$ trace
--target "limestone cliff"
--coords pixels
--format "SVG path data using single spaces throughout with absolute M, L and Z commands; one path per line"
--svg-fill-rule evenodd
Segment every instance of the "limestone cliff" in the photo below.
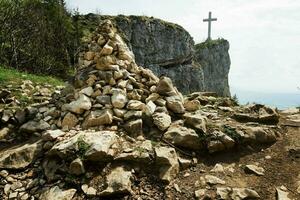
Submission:
M 231 63 L 229 53 L 228 54 L 229 46 L 229 41 L 222 39 L 217 39 L 219 40 L 214 40 L 203 43 L 197 44 L 195 47 L 195 60 L 200 63 L 202 67 L 204 75 L 204 91 L 212 91 L 216 92 L 219 96 L 230 96 L 230 91 L 228 83 L 228 75 Z
M 199 48 L 195 51 L 194 41 L 188 32 L 179 25 L 175 24 L 151 17 L 137 16 L 99 16 L 92 14 L 80 16 L 79 21 L 80 26 L 83 27 L 87 36 L 96 28 L 99 22 L 108 18 L 114 22 L 126 43 L 133 52 L 138 65 L 145 66 L 151 69 L 157 76 L 165 75 L 171 78 L 176 86 L 182 93 L 186 94 L 198 91 L 202 91 L 206 90 L 216 92 L 222 96 L 230 96 L 229 89 L 227 82 L 230 61 L 227 50 L 223 44 L 219 47 L 217 43 L 213 49 Z M 221 68 L 215 70 L 214 67 Z M 213 56 L 209 56 L 212 52 Z M 217 50 L 216 53 L 212 51 Z

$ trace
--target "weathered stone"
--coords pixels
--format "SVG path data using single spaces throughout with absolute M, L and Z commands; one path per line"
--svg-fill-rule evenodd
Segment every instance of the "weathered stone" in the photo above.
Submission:
M 232 188 L 228 187 L 219 187 L 215 188 L 217 189 L 216 193 L 218 198 L 222 199 L 223 200 L 231 199 L 230 198 L 230 193 L 232 192 Z
M 252 199 L 259 199 L 260 197 L 257 192 L 251 189 L 247 188 L 232 188 L 232 192 L 231 197 L 233 200 Z
M 96 96 L 96 100 L 97 102 L 103 104 L 101 105 L 111 104 L 111 97 L 107 95 L 102 95 L 97 97 Z
M 122 90 L 115 90 L 114 89 L 113 94 L 111 98 L 112 105 L 115 107 L 113 108 L 117 108 L 122 109 L 126 104 L 128 100 L 126 96 Z
M 225 150 L 226 149 L 230 149 L 234 147 L 235 145 L 235 141 L 227 135 L 220 131 L 215 131 L 211 133 L 212 137 L 216 139 L 212 140 L 211 139 L 208 143 L 208 149 L 210 153 L 212 153 Z
M 111 55 L 107 55 L 109 56 L 105 56 L 98 58 L 100 59 L 97 59 L 96 69 L 101 70 L 119 70 L 115 67 L 119 65 L 115 65 L 116 61 L 116 58 Z
M 44 171 L 44 173 L 48 181 L 50 181 L 60 178 L 60 176 L 58 176 L 55 174 L 57 170 L 61 168 L 62 166 L 57 159 L 53 159 L 49 158 L 50 159 L 45 159 L 43 162 L 42 166 Z M 32 187 L 34 187 L 33 185 Z
M 187 127 L 177 126 L 171 125 L 168 130 L 164 135 L 164 138 L 174 144 L 174 145 L 186 148 L 196 150 L 203 148 L 201 144 L 200 139 L 197 133 L 192 129 L 186 128 Z
M 197 200 L 204 200 L 210 197 L 207 196 L 207 190 L 205 189 L 200 189 L 195 191 L 195 196 Z
M 185 123 L 190 126 L 191 126 L 196 129 L 202 132 L 202 133 L 206 133 L 206 126 L 207 118 L 203 116 L 202 116 L 199 114 L 193 114 L 187 113 L 183 116 L 185 119 Z
M 113 169 L 107 177 L 107 188 L 99 194 L 101 195 L 99 196 L 109 196 L 121 194 L 128 194 L 132 193 L 131 185 L 132 185 L 131 179 L 133 178 L 132 175 L 131 171 L 127 171 L 124 167 L 120 166 Z
M 70 163 L 69 170 L 69 171 L 71 174 L 80 175 L 85 173 L 85 169 L 82 161 L 80 158 L 78 158 L 74 160 Z
M 88 196 L 91 197 L 92 196 L 96 196 L 97 192 L 97 190 L 95 188 L 91 187 L 90 187 L 86 184 L 85 184 L 81 186 L 82 191 Z
M 167 127 L 168 129 L 171 123 L 171 118 L 168 114 L 164 113 L 157 112 L 152 115 L 153 119 L 153 123 L 161 130 L 163 131 L 167 129 Z
M 46 131 L 44 134 L 43 132 L 42 139 L 45 141 L 49 141 L 57 139 L 57 138 L 62 136 L 65 135 L 65 132 L 64 132 L 60 130 L 50 130 Z
M 277 139 L 275 133 L 271 129 L 260 127 L 249 127 L 249 126 L 244 128 L 245 130 L 245 134 L 243 137 L 244 140 L 250 142 L 268 143 L 272 143 L 277 141 Z
M 161 77 L 158 83 L 156 90 L 158 94 L 165 96 L 173 96 L 177 94 L 175 89 L 174 88 L 174 87 L 170 78 L 164 76 L 162 77 Z
M 106 110 L 101 110 L 91 111 L 89 115 L 87 116 L 82 124 L 82 127 L 85 129 L 96 126 L 105 125 L 111 124 L 113 121 L 113 115 L 112 110 L 108 109 L 104 109 Z
M 69 113 L 66 114 L 63 119 L 61 125 L 63 127 L 68 127 L 69 129 L 75 127 L 77 124 L 79 120 L 78 119 L 75 115 L 69 112 Z
M 28 166 L 35 160 L 42 150 L 42 141 L 41 140 L 34 142 L 30 142 L 9 148 L 9 149 L 2 150 L 0 153 L 0 168 L 11 169 L 20 169 L 24 168 Z
M 136 120 L 130 121 L 126 123 L 125 128 L 126 131 L 132 136 L 138 136 L 143 134 L 143 123 L 142 119 L 138 119 Z
M 71 103 L 66 105 L 66 108 L 67 110 L 77 114 L 81 114 L 82 113 L 86 110 L 90 110 L 92 105 L 90 99 L 86 96 L 84 94 L 80 94 L 78 99 L 75 101 L 71 102 Z
M 47 190 L 43 193 L 41 195 L 39 198 L 41 200 L 72 200 L 72 199 L 76 192 L 76 189 L 61 190 L 58 186 L 55 186 Z
M 24 124 L 20 127 L 20 131 L 23 132 L 29 133 L 40 132 L 46 130 L 50 128 L 50 125 L 46 122 L 42 120 L 41 120 L 37 122 L 35 121 L 30 121 Z
M 151 155 L 153 155 L 153 149 L 152 144 L 150 140 L 146 140 L 141 142 L 140 141 L 136 142 L 130 149 L 124 149 L 124 151 L 115 158 L 115 160 L 128 161 L 139 163 L 147 163 L 151 162 Z
M 209 175 L 205 175 L 205 177 L 204 177 L 207 184 L 213 185 L 220 184 L 224 185 L 225 183 L 225 181 L 215 176 Z
M 104 46 L 101 51 L 100 54 L 103 55 L 111 55 L 113 51 L 113 47 L 112 47 L 107 44 L 105 45 Z
M 94 59 L 95 53 L 91 51 L 89 51 L 85 53 L 84 58 L 89 61 Z
M 130 100 L 127 105 L 127 109 L 132 110 L 142 110 L 144 109 L 146 105 L 140 101 L 134 100 Z
M 101 131 L 95 132 L 81 131 L 74 136 L 70 138 L 60 142 L 56 143 L 49 151 L 49 155 L 57 155 L 63 159 L 69 158 L 73 156 L 75 152 L 80 152 L 87 160 L 98 161 L 104 161 L 110 159 L 117 154 L 117 150 L 119 146 L 118 136 L 114 132 L 108 131 Z
M 170 181 L 176 177 L 179 172 L 179 165 L 178 158 L 176 152 L 174 148 L 159 146 L 161 147 L 155 147 L 154 152 L 155 150 L 156 158 L 156 164 L 159 168 L 159 177 L 164 181 L 170 182 Z
M 140 118 L 142 117 L 142 111 L 130 110 L 128 111 L 124 114 L 124 119 L 126 120 Z
M 276 187 L 276 194 L 277 196 L 276 195 L 277 198 L 275 199 L 280 200 L 292 200 L 288 197 L 289 191 L 288 193 L 287 189 L 283 186 L 279 187 Z
M 171 97 L 166 97 L 166 102 L 167 108 L 171 110 L 171 111 L 175 113 L 182 114 L 185 112 L 185 109 L 182 102 L 181 98 L 178 96 L 169 96 Z
M 187 110 L 185 111 L 192 112 L 199 110 L 201 106 L 201 103 L 197 100 L 185 100 L 184 103 L 184 108 Z
M 91 96 L 92 95 L 94 91 L 92 87 L 90 86 L 91 87 L 87 87 L 83 89 L 78 93 L 83 94 L 87 96 Z
M 212 140 L 208 142 L 207 147 L 209 151 L 209 153 L 220 152 L 218 151 L 223 151 L 225 148 L 224 144 L 220 141 L 216 140 Z
M 9 128 L 5 127 L 6 128 L 2 128 L 0 131 L 0 140 L 2 140 L 6 138 L 9 134 L 11 131 Z
M 263 176 L 265 171 L 262 167 L 259 167 L 255 165 L 246 165 L 245 167 L 245 171 L 249 173 L 253 173 L 257 175 Z

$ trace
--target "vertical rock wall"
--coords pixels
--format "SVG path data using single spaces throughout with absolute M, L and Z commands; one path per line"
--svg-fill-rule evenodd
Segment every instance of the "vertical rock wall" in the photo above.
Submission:
M 84 33 L 88 36 L 95 28 L 99 22 L 105 19 L 109 19 L 115 23 L 122 37 L 135 56 L 136 63 L 142 66 L 146 66 L 154 72 L 158 76 L 164 75 L 170 77 L 175 85 L 182 93 L 186 94 L 199 91 L 209 91 L 216 92 L 222 96 L 230 96 L 228 84 L 225 86 L 228 81 L 228 75 L 230 63 L 228 52 L 226 52 L 226 48 L 223 44 L 219 47 L 211 49 L 199 49 L 195 52 L 194 40 L 187 31 L 177 24 L 170 23 L 156 18 L 140 16 L 99 16 L 92 14 L 80 16 L 79 21 L 80 27 L 84 29 Z M 213 54 L 212 58 L 210 54 Z
M 230 96 L 230 91 L 228 81 L 228 76 L 230 68 L 231 60 L 230 62 L 230 57 L 228 52 L 229 48 L 229 41 L 222 39 L 214 40 L 208 42 L 197 44 L 195 47 L 195 60 L 200 63 L 202 67 L 204 75 L 204 91 L 210 91 L 215 92 L 221 96 Z

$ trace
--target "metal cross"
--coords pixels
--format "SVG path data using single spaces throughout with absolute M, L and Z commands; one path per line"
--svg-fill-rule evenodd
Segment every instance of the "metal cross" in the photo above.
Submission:
M 207 19 L 203 19 L 203 22 L 208 22 L 208 39 L 206 40 L 211 40 L 211 22 L 213 21 L 217 21 L 217 18 L 212 18 L 211 15 L 212 15 L 210 11 L 209 13 L 209 17 Z

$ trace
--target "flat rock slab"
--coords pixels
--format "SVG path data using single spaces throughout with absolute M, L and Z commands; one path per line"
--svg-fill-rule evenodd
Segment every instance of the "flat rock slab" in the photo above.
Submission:
M 79 154 L 88 160 L 97 161 L 103 161 L 111 158 L 116 155 L 117 151 L 119 148 L 119 138 L 114 132 L 110 131 L 100 131 L 96 132 L 84 131 L 80 131 L 74 136 L 70 138 L 60 142 L 56 143 L 49 152 L 49 155 L 57 155 L 63 159 L 70 158 L 74 157 Z
M 12 147 L 8 149 L 0 151 L 0 170 L 1 168 L 10 169 L 20 169 L 28 167 L 36 158 L 41 152 L 43 143 L 40 139 L 37 141 L 28 143 Z
M 43 193 L 42 194 L 39 199 L 42 200 L 71 200 L 75 194 L 76 193 L 76 189 L 61 190 L 58 186 L 55 186 L 51 188 Z

